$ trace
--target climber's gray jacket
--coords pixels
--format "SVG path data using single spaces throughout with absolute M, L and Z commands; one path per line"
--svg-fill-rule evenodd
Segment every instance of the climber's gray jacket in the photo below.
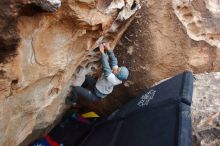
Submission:
M 113 87 L 122 83 L 122 81 L 117 78 L 112 72 L 112 69 L 110 68 L 118 68 L 118 63 L 117 59 L 114 54 L 113 51 L 109 51 L 108 54 L 110 62 L 110 65 L 107 59 L 107 54 L 103 53 L 102 54 L 102 58 L 103 72 L 104 72 L 101 77 L 97 80 L 95 89 L 96 95 L 102 98 L 106 97 L 109 94 L 113 91 Z M 111 65 L 111 67 L 110 66 Z

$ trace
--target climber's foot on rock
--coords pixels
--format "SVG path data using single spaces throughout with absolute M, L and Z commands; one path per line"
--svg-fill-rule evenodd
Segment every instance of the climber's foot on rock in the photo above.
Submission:
M 69 96 L 65 99 L 65 104 L 71 106 L 75 106 L 73 107 L 77 106 L 77 99 L 75 98 L 73 98 Z

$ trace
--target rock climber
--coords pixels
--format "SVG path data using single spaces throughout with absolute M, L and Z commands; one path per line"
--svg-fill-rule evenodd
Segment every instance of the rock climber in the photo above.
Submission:
M 112 92 L 114 87 L 115 86 L 120 84 L 128 78 L 129 72 L 127 68 L 123 66 L 119 67 L 118 65 L 118 61 L 114 54 L 112 49 L 110 47 L 109 43 L 104 43 L 99 46 L 99 49 L 101 53 L 101 60 L 103 68 L 103 72 L 101 76 L 96 80 L 90 76 L 86 76 L 86 78 L 82 86 L 71 86 L 71 91 L 69 95 L 66 99 L 66 103 L 69 104 L 76 104 L 78 97 L 83 97 L 91 101 L 96 101 L 104 98 Z M 109 57 L 110 64 L 109 65 L 108 58 Z M 106 51 L 108 53 L 105 53 L 105 49 Z M 90 90 L 86 88 L 88 88 L 89 86 Z

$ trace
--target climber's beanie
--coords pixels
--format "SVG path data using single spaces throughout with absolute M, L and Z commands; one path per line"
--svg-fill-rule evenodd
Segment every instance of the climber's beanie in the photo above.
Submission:
M 123 81 L 127 79 L 128 78 L 129 72 L 127 68 L 123 66 L 119 68 L 121 69 L 120 70 L 118 74 L 116 74 L 116 76 L 119 80 Z

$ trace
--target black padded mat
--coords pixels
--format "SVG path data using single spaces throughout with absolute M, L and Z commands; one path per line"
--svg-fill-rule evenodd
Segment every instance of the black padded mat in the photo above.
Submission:
M 191 137 L 192 133 L 191 124 L 191 114 L 190 107 L 192 99 L 193 85 L 193 76 L 191 72 L 184 72 L 150 89 L 146 90 L 139 96 L 125 105 L 120 109 L 116 111 L 104 122 L 97 124 L 90 133 L 83 141 L 80 146 L 191 146 Z

